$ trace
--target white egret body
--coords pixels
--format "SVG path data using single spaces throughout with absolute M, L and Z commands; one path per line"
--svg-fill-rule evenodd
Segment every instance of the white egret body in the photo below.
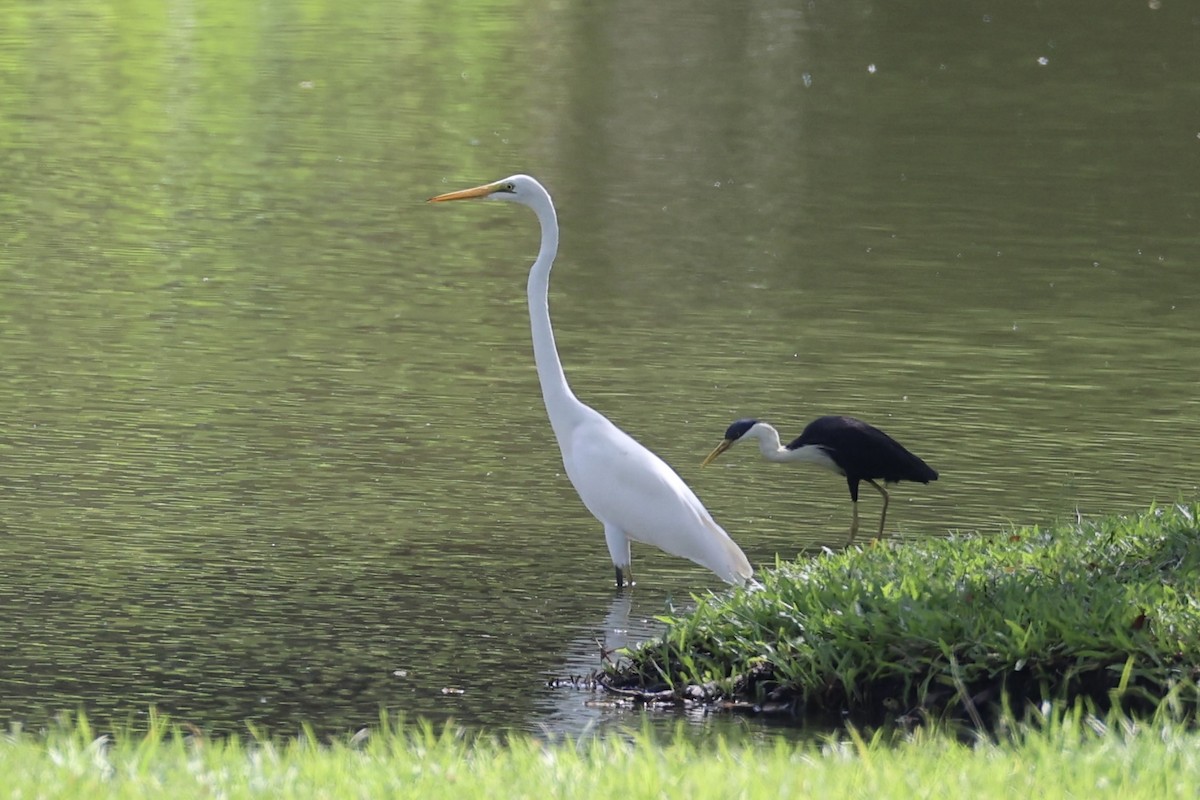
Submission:
M 599 413 L 577 399 L 567 383 L 555 345 L 548 307 L 549 274 L 558 248 L 558 226 L 553 202 L 542 184 L 527 175 L 514 175 L 504 180 L 431 198 L 431 202 L 478 198 L 517 202 L 532 209 L 541 225 L 541 247 L 529 273 L 527 290 L 535 362 L 546 409 L 561 452 L 566 472 L 586 508 L 603 524 L 606 541 L 615 568 L 617 586 L 622 586 L 631 569 L 631 541 L 649 544 L 708 568 L 729 583 L 744 584 L 754 573 L 742 550 L 713 519 L 698 498 L 670 466 Z

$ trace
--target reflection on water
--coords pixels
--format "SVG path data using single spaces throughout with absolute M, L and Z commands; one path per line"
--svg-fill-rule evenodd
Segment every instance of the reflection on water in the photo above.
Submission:
M 529 727 L 532 732 L 572 738 L 647 729 L 671 736 L 683 721 L 693 735 L 709 735 L 719 733 L 729 740 L 759 740 L 781 736 L 803 736 L 805 729 L 771 720 L 714 712 L 701 706 L 682 711 L 636 708 L 588 687 L 587 679 L 602 669 L 604 662 L 619 660 L 622 648 L 632 648 L 660 634 L 664 625 L 656 619 L 663 614 L 681 615 L 692 606 L 690 602 L 678 606 L 660 593 L 639 589 L 614 595 L 602 620 L 581 626 L 581 631 L 567 646 L 561 669 L 551 673 L 551 680 L 560 684 L 579 678 L 579 686 L 560 685 L 535 693 Z
M 623 720 L 622 708 L 588 686 L 587 681 L 605 666 L 606 661 L 618 658 L 620 648 L 632 647 L 653 637 L 662 627 L 649 617 L 635 616 L 631 613 L 635 595 L 634 591 L 623 591 L 615 594 L 604 617 L 593 626 L 588 626 L 567 645 L 560 674 L 551 676 L 551 681 L 572 681 L 579 679 L 580 687 L 555 686 L 548 688 L 535 699 L 535 722 L 546 730 L 570 736 L 601 732 L 615 720 Z
M 1194 61 L 1200 26 L 1174 3 L 1082 18 L 1069 10 L 1035 9 L 1015 16 L 948 3 L 926 23 L 884 3 L 609 6 L 500 2 L 461 15 L 436 4 L 361 3 L 337 8 L 302 0 L 255 12 L 221 3 L 151 15 L 113 15 L 86 3 L 10 4 L 0 16 L 0 485 L 0 718 L 36 721 L 67 707 L 125 719 L 154 706 L 219 730 L 254 722 L 340 730 L 375 721 L 381 708 L 493 727 L 569 731 L 641 724 L 641 715 L 589 706 L 585 695 L 543 689 L 545 679 L 596 667 L 595 639 L 644 638 L 667 607 L 723 585 L 693 564 L 636 548 L 634 594 L 614 595 L 603 535 L 566 480 L 541 402 L 529 349 L 523 278 L 536 250 L 536 224 L 523 210 L 494 206 L 461 216 L 429 213 L 426 196 L 524 169 L 554 191 L 564 235 L 550 298 L 565 367 L 577 393 L 675 466 L 757 566 L 843 540 L 848 512 L 844 480 L 821 470 L 779 467 L 738 452 L 702 472 L 698 464 L 732 418 L 756 415 L 792 436 L 819 414 L 852 413 L 888 431 L 941 472 L 938 483 L 894 490 L 888 528 L 905 537 L 1141 509 L 1150 502 L 1198 494 L 1193 454 L 1200 437 L 1200 298 L 1190 257 L 1200 210 Z

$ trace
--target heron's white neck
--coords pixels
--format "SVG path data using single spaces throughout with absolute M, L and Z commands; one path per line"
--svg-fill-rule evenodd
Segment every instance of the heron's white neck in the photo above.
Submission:
M 528 303 L 535 363 L 547 412 L 556 434 L 561 440 L 564 427 L 577 418 L 579 410 L 585 408 L 573 394 L 567 382 L 556 348 L 548 307 L 549 276 L 558 248 L 558 226 L 555 212 L 550 196 L 544 192 L 527 203 L 536 215 L 541 226 L 541 243 L 538 255 L 530 270 L 527 286 Z
M 780 462 L 792 460 L 790 451 L 782 446 L 778 431 L 771 425 L 764 423 L 758 423 L 752 429 L 750 433 L 757 441 L 760 451 L 764 458 L 771 461 Z
M 757 439 L 760 451 L 765 459 L 775 462 L 808 462 L 826 466 L 831 463 L 829 457 L 818 447 L 806 446 L 791 450 L 783 446 L 778 432 L 773 426 L 759 422 L 752 428 L 751 435 Z

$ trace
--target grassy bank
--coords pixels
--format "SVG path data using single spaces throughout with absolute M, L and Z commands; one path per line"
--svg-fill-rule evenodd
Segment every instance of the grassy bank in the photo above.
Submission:
M 1115 701 L 1128 710 L 1153 709 L 1166 698 L 1178 712 L 1194 711 L 1197 704 L 1196 678 L 1200 675 L 1200 505 L 1156 508 L 1138 516 L 1085 521 L 1048 530 L 1029 528 L 993 536 L 971 536 L 878 545 L 786 563 L 762 575 L 763 590 L 700 598 L 696 612 L 670 621 L 663 637 L 640 648 L 605 680 L 644 701 L 723 700 L 783 714 L 874 723 L 886 719 L 958 717 L 982 725 L 1007 701 L 1017 710 L 1046 701 L 1083 700 L 1102 710 Z
M 998 740 L 965 744 L 952 737 L 925 730 L 896 742 L 868 741 L 854 735 L 797 745 L 781 741 L 759 746 L 697 745 L 682 739 L 660 744 L 646 736 L 549 745 L 527 736 L 501 743 L 491 738 L 469 740 L 453 733 L 438 734 L 426 728 L 382 729 L 363 741 L 348 739 L 323 746 L 304 738 L 282 742 L 196 739 L 160 727 L 146 736 L 100 737 L 83 724 L 42 734 L 0 736 L 0 794 L 7 797 L 152 798 L 383 798 L 426 797 L 451 798 L 669 797 L 704 798 L 854 797 L 891 798 L 966 796 L 977 798 L 1110 796 L 1128 798 L 1192 797 L 1200 779 L 1200 736 L 1176 724 L 1111 722 L 1071 715 L 1041 727 L 1013 729 Z

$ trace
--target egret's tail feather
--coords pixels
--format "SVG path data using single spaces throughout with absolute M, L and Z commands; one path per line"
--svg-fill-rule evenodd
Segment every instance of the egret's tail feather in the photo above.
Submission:
M 728 583 L 739 585 L 744 585 L 752 579 L 754 572 L 750 563 L 741 549 L 717 523 L 710 518 L 705 520 L 705 524 L 714 533 L 704 559 L 694 558 L 692 559 L 711 570 Z

